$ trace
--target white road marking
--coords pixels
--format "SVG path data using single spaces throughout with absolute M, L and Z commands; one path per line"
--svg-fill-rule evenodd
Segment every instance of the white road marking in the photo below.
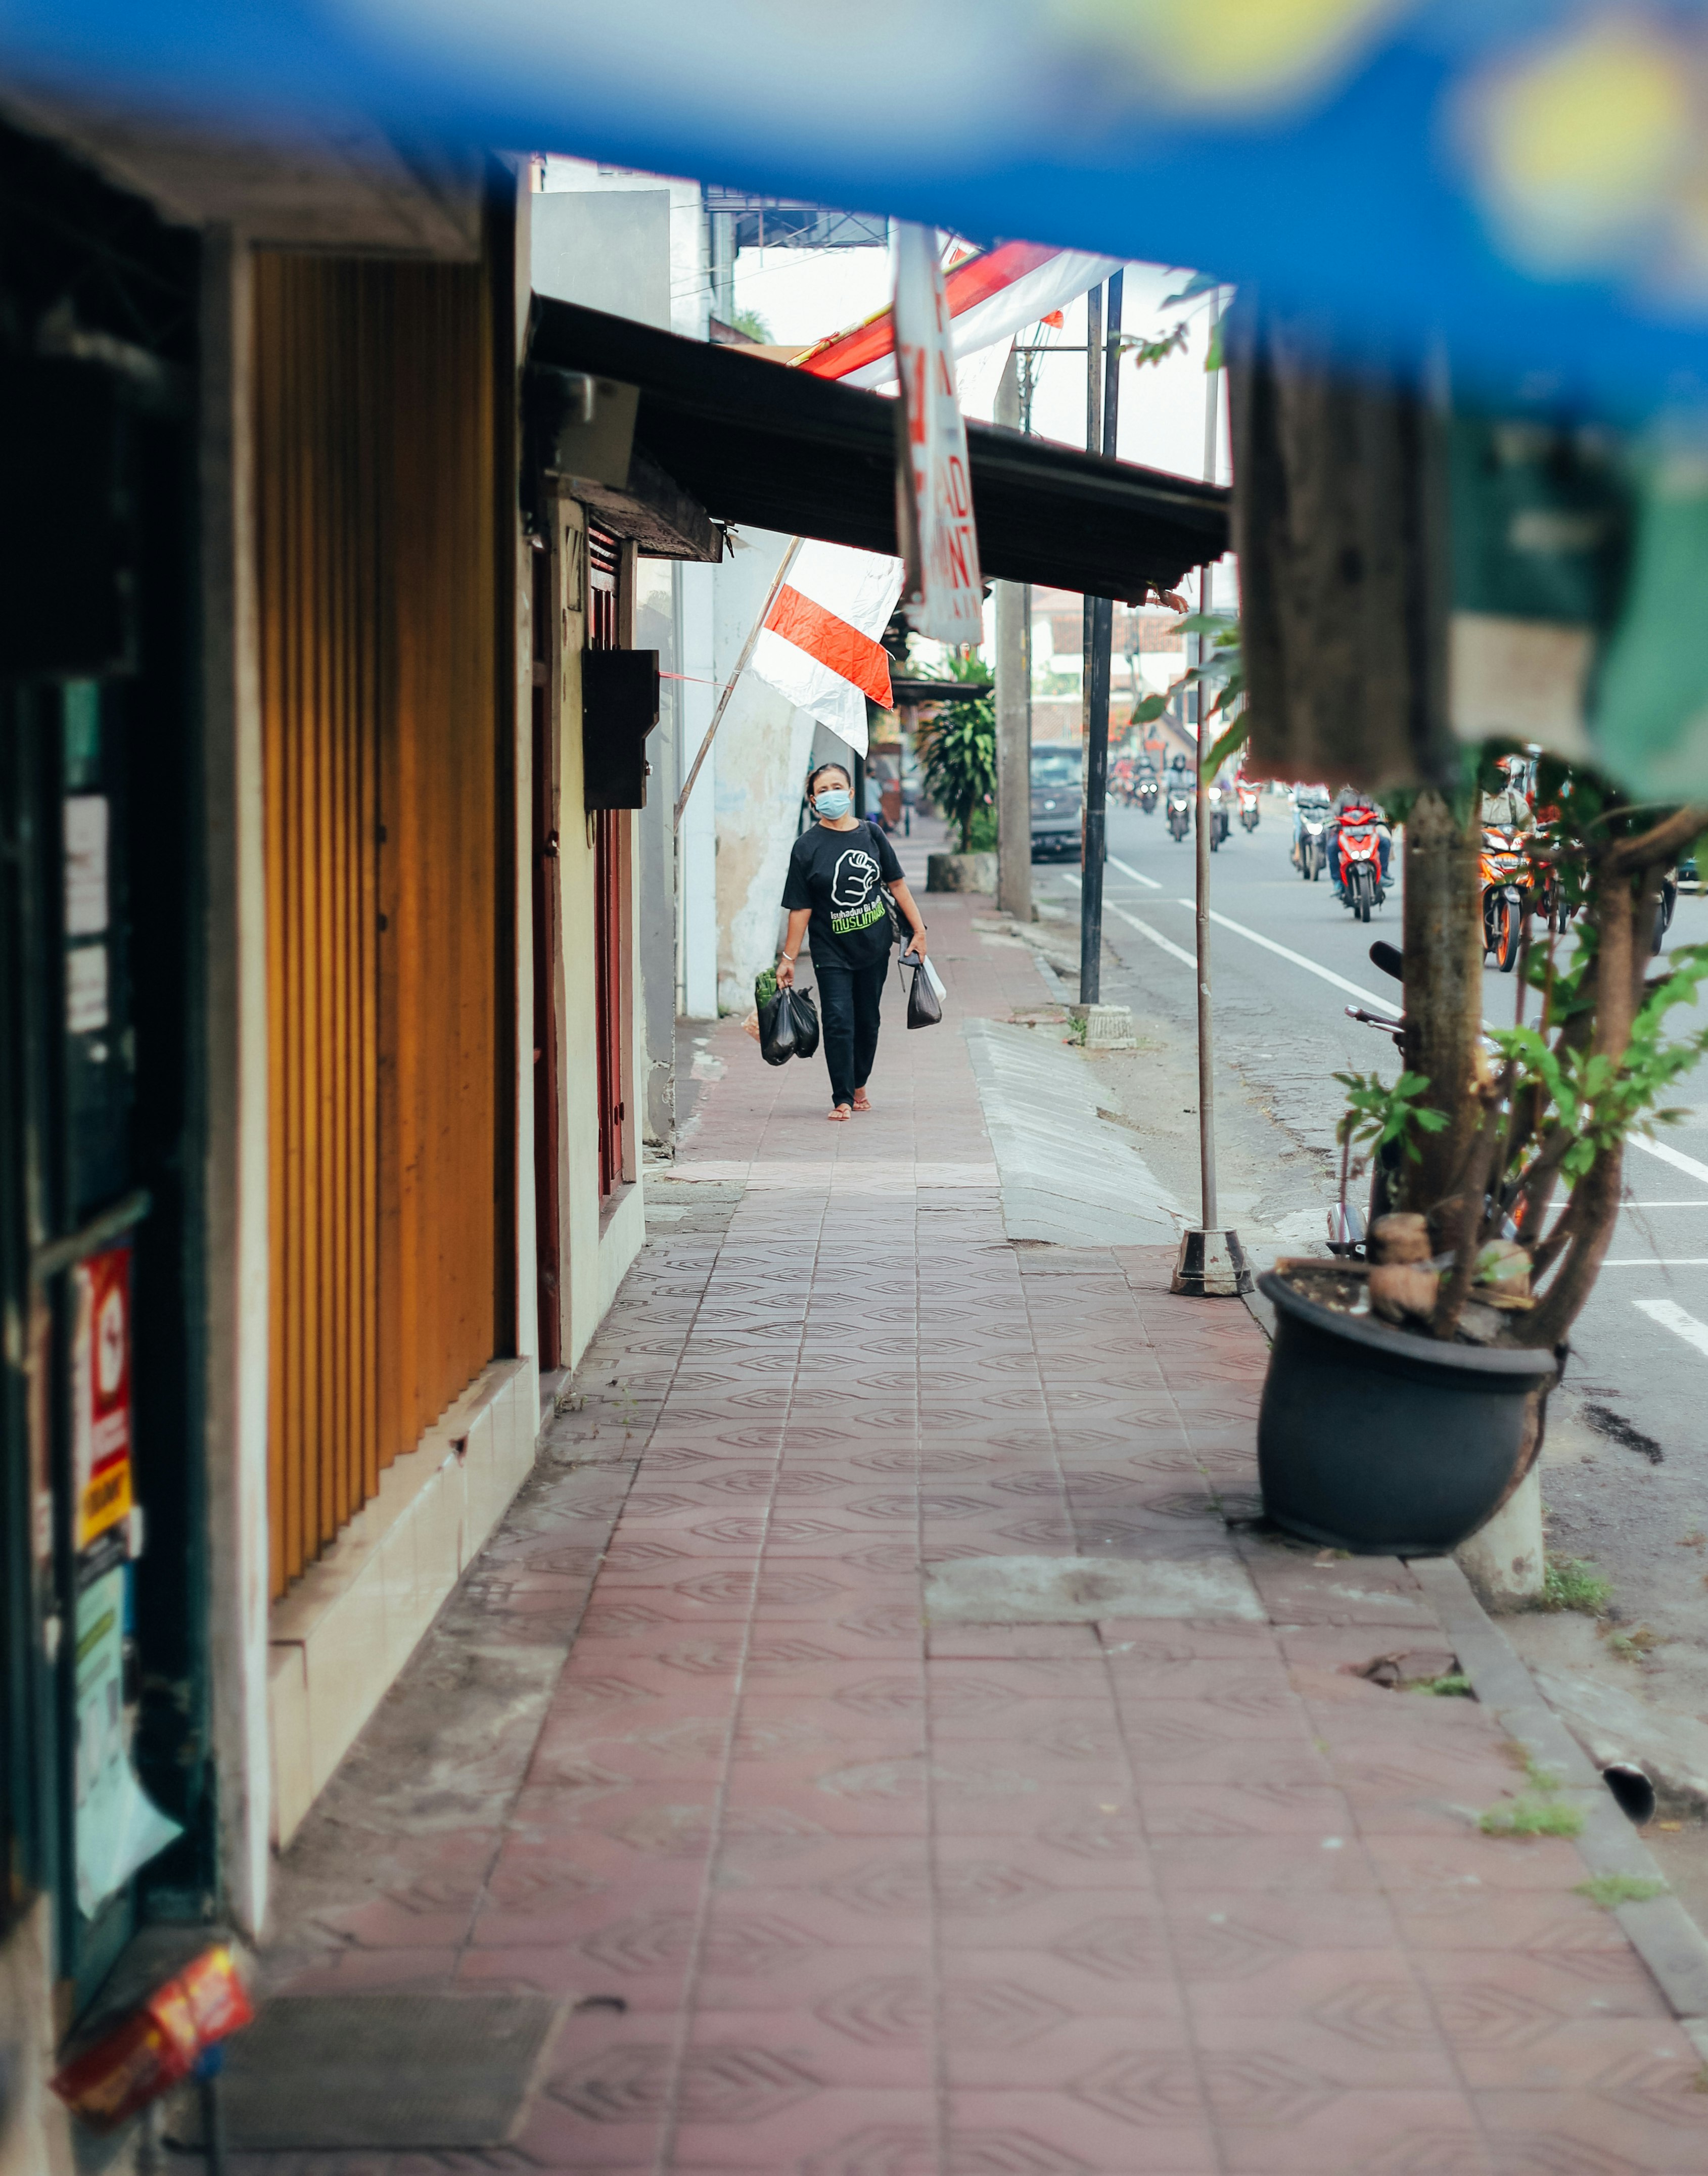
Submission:
M 1107 911 L 1117 916 L 1196 973 L 1197 963 L 1195 957 L 1175 944 L 1152 927 L 1106 896 L 1104 903 Z M 1081 888 L 1080 878 L 1063 873 L 1076 889 Z
M 1368 991 L 1287 947 L 1210 909 L 1210 918 L 1214 922 L 1254 942 L 1342 990 L 1398 1018 L 1403 1008 L 1389 998 Z M 1195 913 L 1194 902 L 1182 899 L 1176 903 Z
M 1636 1308 L 1678 1336 L 1708 1357 L 1708 1326 L 1668 1299 L 1640 1299 L 1633 1303 Z
M 1125 865 L 1114 861 L 1112 857 L 1109 857 L 1112 866 L 1123 869 L 1128 874 L 1149 885 L 1153 889 L 1161 889 L 1161 886 L 1150 879 L 1144 877 L 1138 872 L 1126 869 Z M 1065 880 L 1077 890 L 1082 889 L 1082 879 L 1079 875 L 1068 872 L 1063 872 Z
M 1167 953 L 1187 966 L 1196 975 L 1197 961 L 1194 955 L 1172 942 L 1147 922 L 1131 914 L 1112 901 L 1105 901 L 1109 911 L 1116 915 Z
M 1628 1137 L 1630 1145 L 1662 1160 L 1700 1181 L 1708 1183 L 1708 1165 L 1687 1155 L 1662 1141 L 1633 1134 Z

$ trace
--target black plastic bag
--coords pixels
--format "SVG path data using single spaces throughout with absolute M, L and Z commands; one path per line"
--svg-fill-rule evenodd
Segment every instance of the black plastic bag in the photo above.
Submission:
M 793 988 L 784 993 L 791 999 L 795 1023 L 795 1056 L 805 1059 L 814 1056 L 819 1046 L 820 1026 L 813 995 L 809 991 Z
M 810 993 L 785 987 L 759 1009 L 759 1041 L 762 1055 L 769 1064 L 780 1065 L 796 1057 L 810 1058 L 818 1051 L 820 1031 L 818 1015 Z
M 906 1026 L 910 1030 L 941 1023 L 943 1016 L 941 1002 L 922 964 L 914 969 L 907 1000 Z

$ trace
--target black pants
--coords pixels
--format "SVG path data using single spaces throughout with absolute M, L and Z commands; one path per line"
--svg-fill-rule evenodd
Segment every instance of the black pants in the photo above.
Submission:
M 837 962 L 815 962 L 821 1022 L 821 1035 L 835 1105 L 851 1104 L 856 1090 L 864 1087 L 869 1077 L 878 1040 L 880 1003 L 889 966 L 889 953 L 867 967 L 851 968 Z

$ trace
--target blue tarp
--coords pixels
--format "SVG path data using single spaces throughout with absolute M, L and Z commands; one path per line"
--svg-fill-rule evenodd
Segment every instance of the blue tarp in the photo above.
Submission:
M 1628 418 L 1697 399 L 1708 384 L 1708 179 L 1698 128 L 1708 75 L 1708 24 L 1700 8 L 1594 8 L 1548 0 L 1444 0 L 1412 8 L 1383 0 L 873 0 L 863 10 L 717 0 L 0 0 L 0 72 L 24 88 L 162 107 L 241 134 L 367 115 L 398 136 L 556 151 L 949 226 L 973 237 L 1017 236 L 1204 269 L 1321 308 L 1327 334 L 1347 354 L 1449 356 L 1458 390 L 1498 401 L 1545 392 Z

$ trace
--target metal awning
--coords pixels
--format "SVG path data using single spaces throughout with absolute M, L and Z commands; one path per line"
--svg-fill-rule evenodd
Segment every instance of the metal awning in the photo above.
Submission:
M 712 519 L 894 554 L 896 401 L 796 372 L 770 361 L 546 297 L 535 297 L 530 328 L 530 401 L 544 403 L 558 373 L 579 373 L 639 391 L 633 431 L 636 472 L 650 471 L 650 490 L 633 495 L 655 505 L 661 477 Z M 982 565 L 987 575 L 1132 601 L 1175 586 L 1189 568 L 1217 559 L 1228 547 L 1228 491 L 973 422 L 967 430 Z

